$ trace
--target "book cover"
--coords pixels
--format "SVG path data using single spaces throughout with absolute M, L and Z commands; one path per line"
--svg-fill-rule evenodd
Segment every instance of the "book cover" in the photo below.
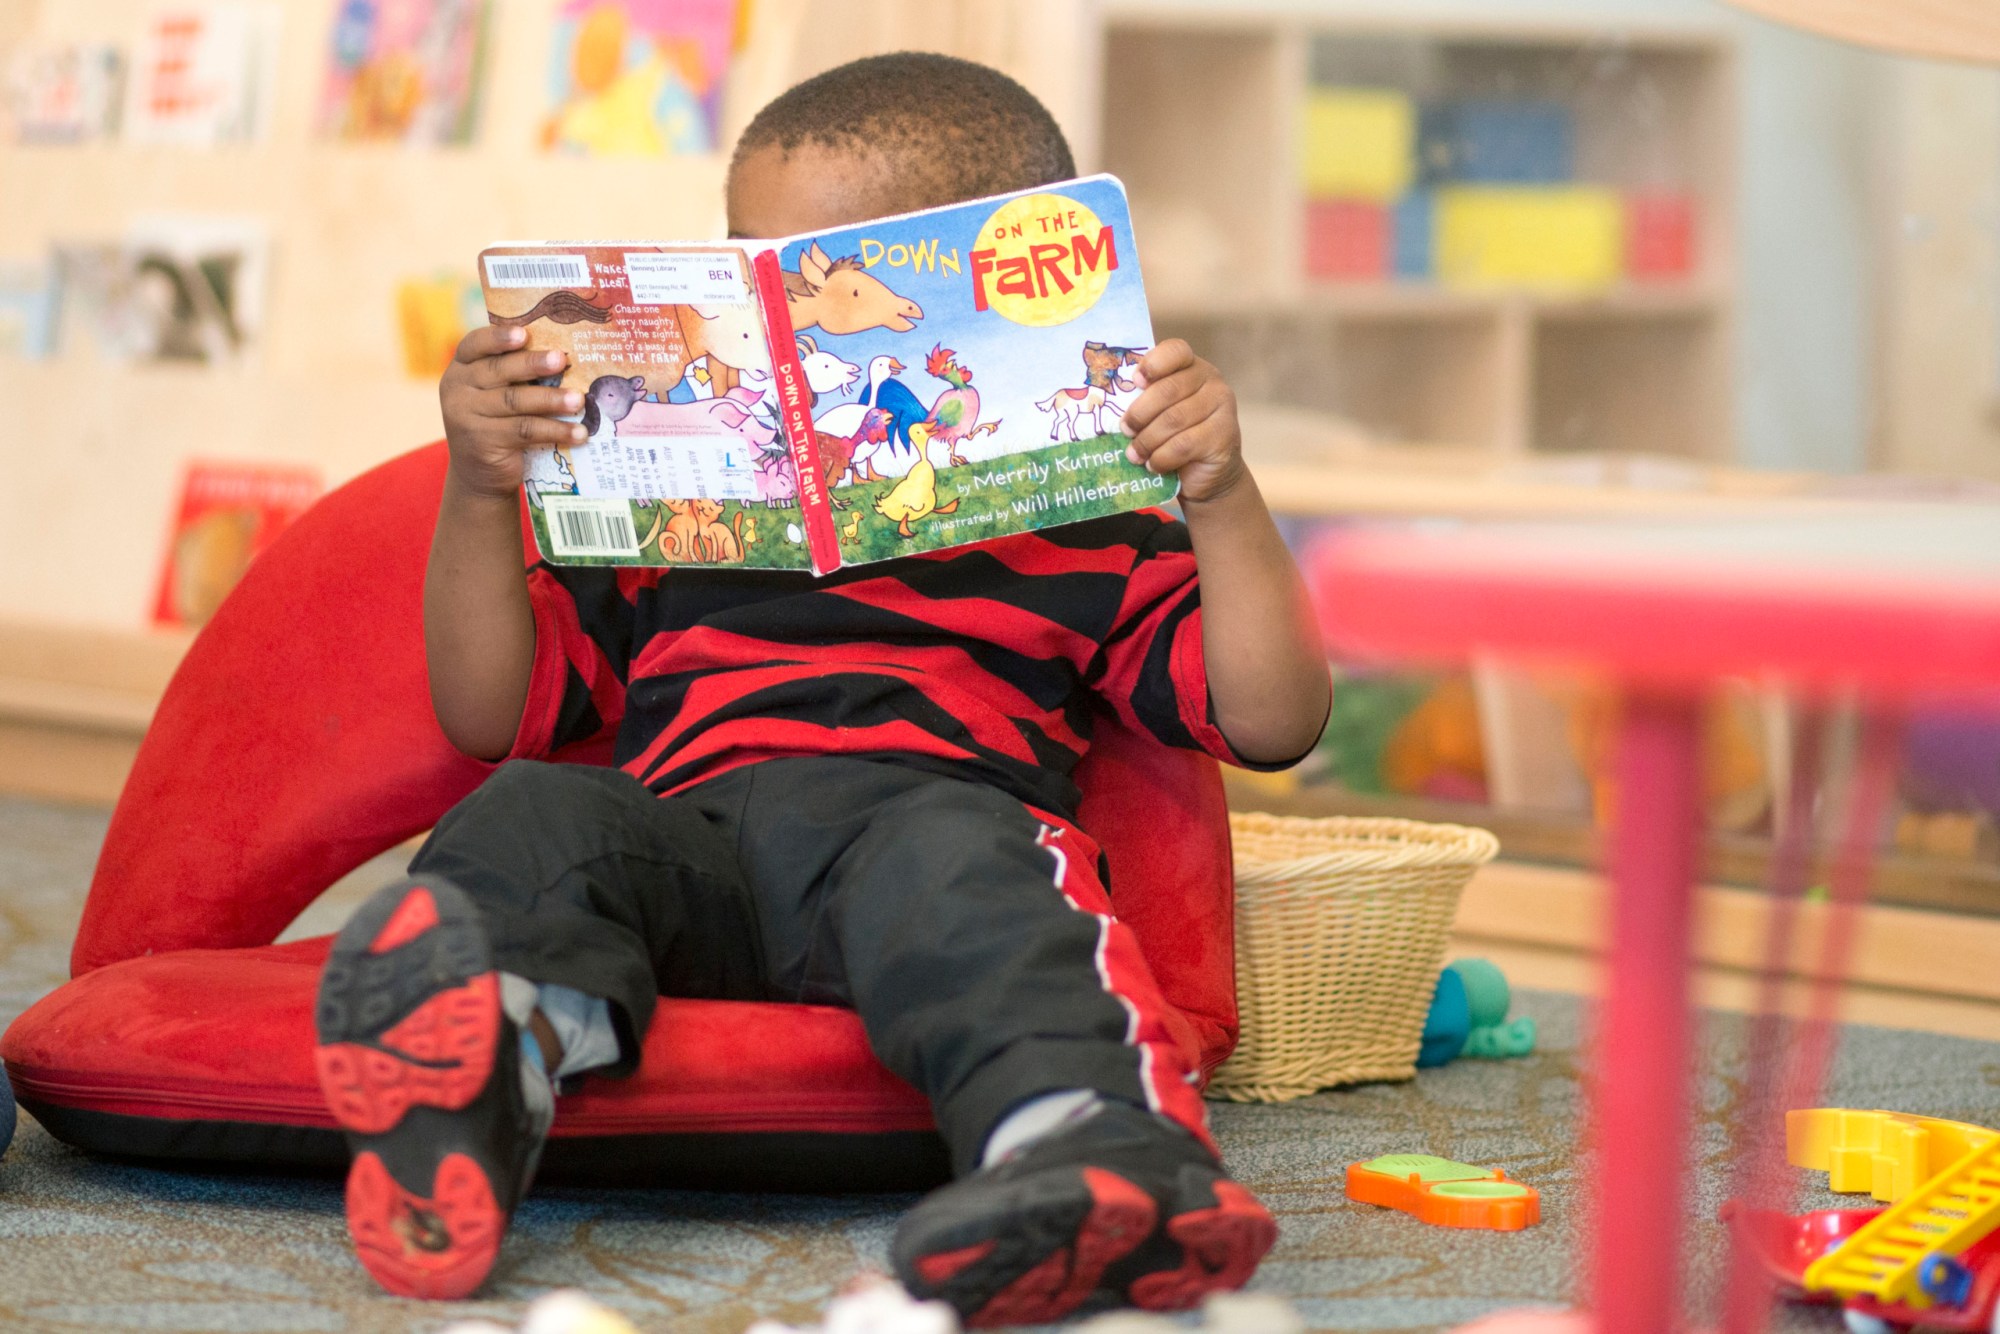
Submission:
M 158 214 L 134 217 L 121 242 L 58 242 L 54 247 L 61 297 L 58 340 L 66 347 L 89 344 L 110 361 L 223 365 L 252 358 L 258 349 L 268 257 L 268 229 L 260 219 L 227 216 Z
M 59 291 L 53 262 L 0 262 L 0 359 L 41 360 L 51 355 L 55 348 Z
M 123 85 L 123 61 L 115 47 L 100 43 L 67 43 L 48 45 L 29 45 L 17 50 L 7 64 L 5 94 L 7 137 L 20 144 L 77 144 L 109 138 L 115 132 Z
M 156 590 L 153 618 L 158 625 L 199 626 L 211 616 L 256 557 L 319 496 L 323 486 L 316 470 L 306 467 L 260 464 L 194 461 L 185 470 Z
M 693 563 L 827 570 L 1160 504 L 1176 495 L 1176 482 L 1128 462 L 1117 420 L 1138 389 L 1131 369 L 1153 340 L 1123 188 L 1114 177 L 1099 176 L 749 247 L 618 244 L 494 246 L 481 257 L 490 320 L 527 326 L 532 346 L 567 350 L 572 364 L 561 382 L 586 394 L 584 445 L 532 454 L 528 489 L 542 551 L 554 562 L 655 565 Z M 595 516 L 549 534 L 549 512 Z
M 318 121 L 323 136 L 346 140 L 452 145 L 471 143 L 475 132 L 480 77 L 490 17 L 489 0 L 343 0 L 337 9 Z
M 399 280 L 395 293 L 396 316 L 405 373 L 415 379 L 436 380 L 449 367 L 459 344 L 473 324 L 487 321 L 485 303 L 480 283 L 460 274 L 436 274 Z
M 564 0 L 559 10 L 550 72 L 551 108 L 540 135 L 544 149 L 590 156 L 692 154 L 716 151 L 722 92 L 736 30 L 737 0 Z
M 146 27 L 130 72 L 124 127 L 125 137 L 137 145 L 203 147 L 259 141 L 265 136 L 274 100 L 281 8 L 264 0 L 213 0 L 206 4 L 180 4 L 156 9 Z
M 771 402 L 772 369 L 748 256 L 739 247 L 686 247 L 634 242 L 561 246 L 499 245 L 482 252 L 480 270 L 490 322 L 527 327 L 530 347 L 562 349 L 571 359 L 566 375 L 551 379 L 584 393 L 584 445 L 530 452 L 526 488 L 539 547 L 552 561 L 589 564 L 722 564 L 803 569 L 807 563 L 796 478 Z

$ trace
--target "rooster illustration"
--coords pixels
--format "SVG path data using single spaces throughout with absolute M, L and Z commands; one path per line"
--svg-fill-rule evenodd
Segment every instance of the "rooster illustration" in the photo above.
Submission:
M 959 365 L 952 350 L 936 344 L 926 358 L 926 372 L 949 385 L 933 403 L 925 420 L 932 440 L 945 443 L 950 451 L 950 464 L 964 465 L 960 445 L 980 434 L 998 431 L 999 421 L 980 423 L 978 419 L 980 400 L 978 392 L 970 386 L 972 371 Z

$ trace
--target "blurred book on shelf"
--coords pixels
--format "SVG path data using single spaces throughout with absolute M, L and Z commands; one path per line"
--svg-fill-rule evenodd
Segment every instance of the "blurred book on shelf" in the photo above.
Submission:
M 283 7 L 268 0 L 212 0 L 204 4 L 177 4 L 156 8 L 146 25 L 129 74 L 123 133 L 130 143 L 149 146 L 205 147 L 257 142 L 266 137 L 277 93 L 278 43 Z
M 474 138 L 490 19 L 490 0 L 341 0 L 336 13 L 318 119 L 321 134 L 338 139 L 436 145 L 467 144 Z
M 115 47 L 102 43 L 29 43 L 16 48 L 5 64 L 4 96 L 0 96 L 0 141 L 28 144 L 74 144 L 108 139 L 116 132 L 123 89 L 123 58 Z
M 52 261 L 0 263 L 0 359 L 42 360 L 55 352 L 59 289 Z
M 186 466 L 155 594 L 153 618 L 157 625 L 196 627 L 206 622 L 248 568 L 252 560 L 319 497 L 323 485 L 317 469 L 301 466 L 195 461 Z
M 710 153 L 718 149 L 723 87 L 737 34 L 738 0 L 563 0 L 558 16 L 551 73 L 551 109 L 541 128 L 544 149 L 590 156 L 650 156 Z
M 405 373 L 412 378 L 430 380 L 438 378 L 454 358 L 457 346 L 470 329 L 488 323 L 483 290 L 478 280 L 469 276 L 448 274 L 405 279 L 397 284 L 396 313 Z
M 53 252 L 61 303 L 56 341 L 66 349 L 89 345 L 112 361 L 205 364 L 235 363 L 255 356 L 260 335 L 268 258 L 268 229 L 260 219 L 220 216 L 159 214 L 136 217 L 119 241 L 58 241 Z

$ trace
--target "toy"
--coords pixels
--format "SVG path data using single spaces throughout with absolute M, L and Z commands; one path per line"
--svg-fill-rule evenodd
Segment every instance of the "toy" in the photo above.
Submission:
M 0 1155 L 3 1155 L 10 1144 L 15 1131 L 17 1118 L 15 1102 L 4 1068 L 0 1068 Z
M 1528 1016 L 1507 1022 L 1512 994 L 1503 973 L 1491 962 L 1478 958 L 1455 960 L 1442 971 L 1425 1024 L 1416 1066 L 1431 1069 L 1463 1056 L 1484 1059 L 1502 1059 L 1532 1054 L 1537 1036 L 1535 1021 Z
M 796 1326 L 760 1319 L 745 1334 L 959 1334 L 960 1324 L 953 1309 L 941 1301 L 918 1301 L 892 1279 L 879 1273 L 865 1273 L 850 1281 L 831 1301 L 820 1325 Z
M 1222 1292 L 1210 1295 L 1202 1302 L 1200 1323 L 1192 1326 L 1181 1320 L 1141 1311 L 1120 1311 L 1098 1316 L 1077 1327 L 1076 1334 L 1184 1334 L 1191 1329 L 1199 1334 L 1305 1334 L 1306 1323 L 1287 1299 L 1270 1293 Z
M 1832 1248 L 1834 1252 L 1888 1211 L 1874 1208 L 1821 1210 L 1790 1217 L 1782 1211 L 1745 1209 L 1733 1200 L 1722 1207 L 1722 1218 L 1750 1249 L 1763 1269 L 1795 1300 L 1817 1304 L 1841 1303 L 1846 1327 L 1858 1334 L 1884 1334 L 1899 1327 L 1919 1326 L 1939 1330 L 1988 1331 L 2000 1315 L 2000 1234 L 1991 1234 L 1954 1258 L 1938 1257 L 1940 1299 L 1925 1298 L 1926 1306 L 1880 1302 L 1865 1296 L 1842 1299 L 1835 1293 L 1807 1288 L 1807 1271 Z
M 1429 1225 L 1511 1231 L 1530 1227 L 1539 1221 L 1539 1194 L 1534 1188 L 1507 1179 L 1504 1172 L 1421 1154 L 1393 1154 L 1348 1166 L 1345 1192 L 1350 1199 L 1400 1210 Z
M 1787 1114 L 1787 1158 L 1795 1166 L 1828 1171 L 1831 1190 L 1866 1191 L 1890 1203 L 1888 1208 L 1816 1211 L 1798 1216 L 1726 1203 L 1722 1215 L 1764 1269 L 1800 1300 L 1841 1303 L 1849 1330 L 1882 1331 L 1918 1325 L 1949 1330 L 2000 1329 L 2000 1141 L 2000 1132 L 1969 1124 L 1892 1112 L 1813 1108 Z
M 1472 1029 L 1469 1001 L 1462 975 L 1448 965 L 1440 974 L 1423 1030 L 1416 1064 L 1419 1069 L 1431 1068 L 1449 1063 L 1463 1053 Z
M 1823 1108 L 1791 1111 L 1786 1116 L 1787 1159 L 1795 1167 L 1829 1173 L 1829 1189 L 1838 1193 L 1868 1193 L 1885 1204 L 1897 1203 L 1919 1186 L 1978 1148 L 2000 1139 L 2000 1132 L 1967 1123 L 1894 1112 Z
M 574 1289 L 561 1289 L 544 1294 L 531 1303 L 524 1314 L 518 1334 L 638 1334 L 636 1327 L 623 1315 Z M 507 1326 L 483 1319 L 456 1321 L 440 1330 L 438 1334 L 515 1334 Z

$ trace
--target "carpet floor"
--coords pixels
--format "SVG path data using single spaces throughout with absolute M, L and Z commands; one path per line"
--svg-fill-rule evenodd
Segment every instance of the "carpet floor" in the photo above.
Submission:
M 760 1316 L 807 1322 L 856 1270 L 882 1266 L 893 1222 L 913 1197 L 754 1196 L 656 1190 L 537 1190 L 519 1211 L 485 1301 L 433 1306 L 383 1297 L 350 1258 L 336 1180 L 171 1171 L 91 1159 L 61 1146 L 24 1115 L 13 1147 L 0 1162 L 0 1329 L 30 1331 L 431 1331 L 462 1315 L 513 1321 L 530 1298 L 557 1286 L 581 1287 L 648 1330 L 738 1334 Z M 1506 1306 L 1565 1302 L 1572 1291 L 1583 1167 L 1577 1153 L 1580 1005 L 1569 997 L 1525 992 L 1515 1006 L 1541 1023 L 1542 1050 L 1524 1061 L 1458 1063 L 1405 1083 L 1331 1092 L 1280 1106 L 1213 1105 L 1215 1126 L 1233 1171 L 1279 1214 L 1281 1237 L 1254 1286 L 1290 1298 L 1315 1330 L 1439 1330 Z M 106 819 L 102 811 L 0 799 L 0 1025 L 65 978 L 68 949 Z M 1846 1030 L 1829 1101 L 1836 1105 L 1897 1108 L 1986 1124 L 2000 1123 L 2000 1045 L 1853 1026 Z M 1516 1235 L 1443 1230 L 1343 1198 L 1341 1180 L 1347 1163 L 1395 1151 L 1429 1153 L 1502 1168 L 1542 1191 L 1544 1223 Z M 1696 1178 L 1689 1202 L 1692 1292 L 1712 1292 L 1722 1237 L 1714 1220 L 1728 1165 L 1727 1131 L 1742 1088 L 1742 1023 L 1713 1015 L 1703 1024 Z M 288 935 L 334 930 L 355 901 L 400 868 L 384 857 L 330 891 Z M 1790 1307 L 1777 1321 L 1783 1330 L 1838 1330 L 1833 1313 Z M 1838 1198 L 1809 1188 L 1800 1207 L 1826 1207 Z M 1659 1181 L 1633 1181 L 1630 1191 L 1659 1190 Z

